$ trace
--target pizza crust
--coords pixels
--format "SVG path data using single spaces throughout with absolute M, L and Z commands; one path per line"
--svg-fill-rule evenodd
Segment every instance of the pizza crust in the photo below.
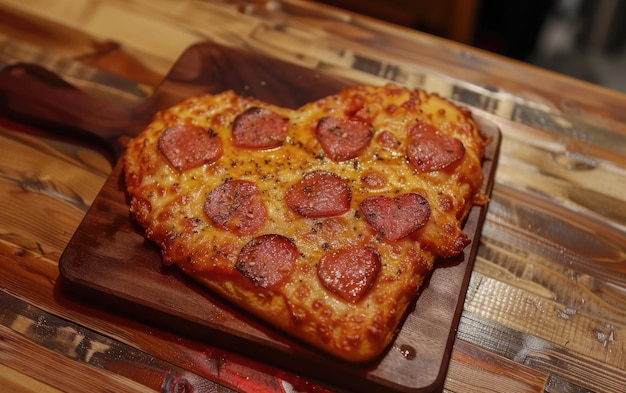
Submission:
M 481 166 L 486 141 L 469 112 L 436 95 L 392 85 L 382 86 L 354 86 L 292 111 L 230 92 L 189 98 L 157 115 L 145 131 L 129 143 L 123 161 L 131 214 L 145 230 L 146 237 L 160 246 L 164 264 L 173 264 L 208 288 L 291 336 L 295 336 L 328 353 L 351 362 L 371 361 L 381 355 L 393 340 L 408 309 L 438 258 L 458 255 L 469 242 L 461 227 L 475 201 L 485 201 L 479 193 L 484 178 Z M 179 157 L 187 138 L 178 134 L 175 142 L 163 142 L 163 134 L 181 125 L 197 133 L 200 128 L 212 154 L 193 154 L 193 161 Z M 234 134 L 233 124 L 244 124 Z M 181 162 L 194 161 L 192 167 Z

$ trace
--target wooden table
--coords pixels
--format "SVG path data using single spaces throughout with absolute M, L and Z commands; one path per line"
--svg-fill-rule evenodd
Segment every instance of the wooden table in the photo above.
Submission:
M 100 100 L 133 105 L 149 97 L 186 47 L 206 40 L 259 53 L 357 82 L 381 84 L 390 81 L 435 92 L 474 108 L 498 126 L 503 136 L 495 184 L 443 387 L 446 392 L 622 392 L 626 390 L 626 97 L 621 93 L 526 65 L 441 39 L 308 2 L 294 0 L 274 1 L 61 0 L 45 1 L 0 0 L 0 63 L 27 62 L 42 65 Z M 51 132 L 2 116 L 0 128 L 0 390 L 13 392 L 280 391 L 324 391 L 323 387 L 307 379 L 173 333 L 72 297 L 59 288 L 58 260 L 113 168 L 101 149 L 59 138 Z

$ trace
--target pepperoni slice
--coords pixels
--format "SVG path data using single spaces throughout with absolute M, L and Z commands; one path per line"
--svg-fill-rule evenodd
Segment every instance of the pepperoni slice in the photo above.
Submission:
M 367 148 L 374 134 L 373 127 L 368 123 L 360 121 L 344 119 L 330 116 L 319 120 L 316 130 L 316 135 L 325 153 L 334 161 L 345 161 L 357 157 L 361 152 Z
M 419 136 L 423 134 L 436 134 L 438 130 L 434 125 L 423 121 L 419 121 L 408 129 L 408 134 L 409 139 L 414 139 Z
M 401 144 L 401 143 L 398 139 L 392 132 L 388 131 L 383 131 L 377 135 L 376 140 L 379 144 L 385 148 L 390 149 L 394 149 L 398 148 Z
M 244 246 L 239 255 L 235 268 L 252 281 L 257 287 L 266 288 L 272 287 L 284 281 L 290 276 L 299 255 L 299 251 L 293 242 L 283 236 L 275 234 L 266 234 L 253 239 Z
M 377 251 L 369 247 L 354 246 L 324 255 L 319 261 L 317 271 L 318 276 L 323 286 L 345 300 L 354 303 L 358 302 L 367 292 L 371 287 L 381 267 L 380 257 Z
M 267 215 L 267 211 L 258 186 L 252 182 L 241 180 L 233 180 L 225 183 L 214 189 L 207 197 L 204 206 L 204 211 L 216 227 L 227 230 L 239 235 L 246 235 L 254 233 L 264 225 Z
M 414 136 L 411 143 L 407 146 L 406 153 L 410 164 L 416 168 L 421 173 L 441 170 L 462 159 L 465 153 L 465 148 L 461 141 L 451 136 L 441 135 L 430 133 L 422 133 Z
M 378 189 L 384 187 L 387 183 L 387 177 L 383 174 L 375 170 L 369 170 L 363 174 L 361 178 L 361 181 L 364 186 L 369 189 Z
M 158 142 L 158 148 L 173 167 L 179 171 L 183 171 L 216 161 L 223 155 L 223 148 L 221 139 L 212 130 L 189 124 L 185 124 L 167 128 L 160 136 Z
M 325 171 L 316 171 L 304 175 L 302 180 L 290 187 L 285 196 L 285 201 L 290 208 L 302 216 L 309 218 L 315 218 L 328 217 L 340 215 L 349 210 L 351 198 L 351 191 L 348 186 L 347 181 L 333 173 Z
M 236 117 L 233 124 L 232 130 L 233 142 L 235 146 L 247 148 L 264 149 L 278 147 L 284 142 L 288 132 L 288 124 L 289 120 L 266 108 L 255 107 L 251 107 Z
M 391 241 L 396 241 L 406 236 L 425 225 L 430 216 L 430 204 L 422 195 L 415 193 L 407 193 L 399 196 L 393 199 L 383 196 L 375 196 L 369 197 L 362 201 L 359 206 L 359 211 L 371 227 L 375 229 L 384 238 Z

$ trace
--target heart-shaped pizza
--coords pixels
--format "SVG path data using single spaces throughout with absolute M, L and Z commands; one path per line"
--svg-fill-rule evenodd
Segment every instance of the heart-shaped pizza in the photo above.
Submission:
M 416 299 L 423 281 L 430 274 L 437 258 L 458 255 L 471 242 L 461 229 L 471 207 L 487 199 L 479 193 L 483 182 L 482 162 L 486 140 L 469 112 L 437 95 L 393 85 L 380 86 L 354 86 L 294 110 L 276 106 L 230 92 L 188 98 L 172 108 L 159 112 L 147 129 L 129 143 L 123 161 L 131 214 L 144 229 L 146 236 L 160 247 L 164 264 L 173 264 L 218 294 L 274 326 L 344 360 L 356 362 L 369 361 L 381 355 L 392 341 L 410 304 Z

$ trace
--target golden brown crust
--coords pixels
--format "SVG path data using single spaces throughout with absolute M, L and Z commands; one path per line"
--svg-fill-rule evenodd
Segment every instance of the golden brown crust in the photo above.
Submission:
M 483 182 L 481 163 L 486 142 L 470 114 L 438 96 L 391 85 L 381 87 L 355 86 L 292 111 L 227 92 L 190 98 L 159 114 L 143 133 L 130 142 L 123 160 L 132 216 L 146 229 L 146 236 L 161 246 L 164 264 L 172 264 L 221 295 L 277 327 L 343 359 L 357 362 L 371 360 L 381 354 L 393 339 L 401 321 L 437 258 L 457 255 L 470 241 L 460 228 Z M 196 132 L 200 127 L 210 134 L 204 138 L 212 150 L 190 168 L 175 165 L 165 157 L 180 159 L 174 141 L 159 147 L 159 139 L 166 129 L 183 124 Z M 232 127 L 235 120 L 245 128 L 237 130 L 238 146 L 233 142 Z M 256 128 L 258 116 L 264 116 L 263 124 Z M 322 271 L 318 272 L 319 260 L 324 258 Z M 248 110 L 250 118 L 237 118 Z M 286 136 L 282 124 L 288 118 Z

